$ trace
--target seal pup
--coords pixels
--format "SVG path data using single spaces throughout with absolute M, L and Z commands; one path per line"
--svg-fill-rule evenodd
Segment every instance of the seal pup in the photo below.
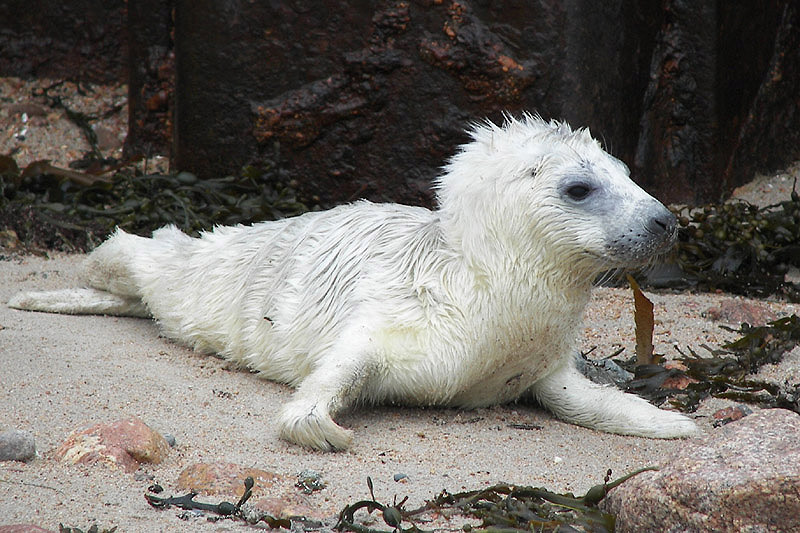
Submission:
M 573 354 L 594 278 L 605 270 L 643 264 L 672 245 L 676 234 L 676 217 L 632 181 L 625 165 L 605 152 L 587 131 L 527 114 L 498 125 L 488 121 L 471 126 L 470 141 L 454 155 L 436 181 L 437 209 L 362 201 L 282 220 L 214 229 L 193 239 L 171 225 L 155 231 L 148 239 L 119 230 L 87 257 L 86 288 L 17 294 L 8 304 L 14 308 L 55 312 L 153 316 L 167 336 L 201 351 L 215 352 L 268 378 L 297 388 L 279 415 L 279 435 L 292 442 L 320 450 L 342 450 L 351 443 L 352 433 L 333 422 L 338 413 L 359 403 L 392 402 L 409 405 L 479 407 L 532 398 L 564 421 L 608 432 L 658 438 L 685 437 L 697 432 L 694 422 L 680 414 L 659 409 L 640 398 L 590 381 L 574 369 Z

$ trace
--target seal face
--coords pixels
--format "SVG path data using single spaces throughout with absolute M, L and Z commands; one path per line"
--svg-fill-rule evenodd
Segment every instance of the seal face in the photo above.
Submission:
M 359 202 L 288 219 L 245 226 L 219 227 L 194 240 L 170 225 L 143 239 L 119 230 L 87 258 L 86 277 L 90 289 L 18 294 L 8 305 L 24 309 L 77 313 L 108 313 L 153 316 L 167 335 L 199 350 L 215 352 L 266 377 L 298 388 L 277 419 L 281 437 L 301 445 L 326 450 L 347 448 L 353 435 L 333 421 L 338 412 L 360 403 L 388 401 L 416 405 L 483 406 L 533 397 L 563 420 L 610 432 L 664 438 L 687 436 L 697 431 L 692 421 L 678 414 L 660 410 L 641 399 L 588 381 L 572 366 L 576 336 L 595 276 L 604 270 L 644 263 L 674 242 L 676 223 L 669 211 L 630 180 L 626 166 L 605 152 L 587 131 L 528 115 L 497 125 L 487 122 L 471 127 L 472 141 L 461 147 L 436 180 L 437 209 Z
M 615 183 L 614 177 L 600 169 L 587 168 L 582 172 L 566 176 L 559 185 L 560 196 L 563 203 L 578 211 L 583 211 L 587 221 L 594 219 L 604 234 L 605 249 L 601 256 L 612 266 L 633 266 L 651 259 L 654 255 L 667 250 L 674 244 L 677 236 L 677 219 L 664 205 L 652 198 L 634 198 Z M 616 161 L 627 176 L 628 170 L 621 162 Z

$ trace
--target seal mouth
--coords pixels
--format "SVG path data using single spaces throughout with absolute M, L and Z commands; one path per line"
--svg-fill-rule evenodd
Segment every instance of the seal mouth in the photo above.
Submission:
M 608 245 L 608 252 L 620 266 L 640 266 L 649 262 L 655 258 L 668 252 L 676 244 L 678 227 L 677 220 L 674 214 L 661 204 L 657 203 L 656 213 L 646 217 L 633 228 L 629 229 L 610 241 Z
M 673 247 L 677 241 L 677 230 L 670 228 L 668 232 L 655 235 L 648 233 L 640 233 L 632 232 L 609 243 L 606 250 L 606 255 L 603 259 L 614 267 L 638 267 L 649 263 L 659 257 L 667 254 Z
M 662 235 L 654 235 L 652 241 L 653 255 L 657 255 L 663 253 L 668 252 L 677 242 L 678 233 L 677 228 L 677 224 L 673 224 L 667 227 Z

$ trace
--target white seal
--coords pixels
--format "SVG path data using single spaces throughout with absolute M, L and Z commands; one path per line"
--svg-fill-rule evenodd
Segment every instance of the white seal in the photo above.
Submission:
M 333 421 L 338 412 L 361 403 L 390 402 L 414 405 L 480 407 L 532 397 L 562 420 L 608 432 L 659 438 L 685 437 L 697 431 L 693 422 L 678 413 L 660 410 L 642 399 L 589 381 L 572 364 L 584 310 L 596 275 L 606 270 L 641 264 L 673 244 L 676 228 L 674 215 L 630 180 L 626 166 L 605 152 L 587 131 L 528 115 L 500 126 L 485 122 L 470 129 L 472 141 L 459 149 L 436 182 L 437 210 L 362 201 L 321 212 L 249 226 L 218 227 L 193 239 L 170 225 L 145 238 L 118 231 L 88 256 L 86 274 L 89 288 L 18 294 L 8 304 L 15 308 L 68 313 L 103 313 L 154 317 L 169 337 L 202 351 L 215 352 L 268 378 L 298 388 L 280 413 L 280 436 L 303 446 L 326 450 L 347 448 L 353 436 Z

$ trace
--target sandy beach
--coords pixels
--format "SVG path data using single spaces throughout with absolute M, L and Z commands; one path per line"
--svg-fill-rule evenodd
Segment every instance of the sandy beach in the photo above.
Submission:
M 274 472 L 282 480 L 269 490 L 277 497 L 296 494 L 310 508 L 332 520 L 343 506 L 368 497 L 365 478 L 372 477 L 377 499 L 409 496 L 407 507 L 416 507 L 445 489 L 451 492 L 477 489 L 500 481 L 579 494 L 601 481 L 609 468 L 617 476 L 657 461 L 682 443 L 605 434 L 559 422 L 536 406 L 515 404 L 480 410 L 423 409 L 382 406 L 362 408 L 340 418 L 340 423 L 356 432 L 353 447 L 345 453 L 311 452 L 278 439 L 274 430 L 277 409 L 292 394 L 289 387 L 269 382 L 214 357 L 201 355 L 161 337 L 155 324 L 148 319 L 58 315 L 17 311 L 0 304 L 0 430 L 19 429 L 33 432 L 39 456 L 33 462 L 0 462 L 0 524 L 31 523 L 56 531 L 59 524 L 87 529 L 91 524 L 128 532 L 165 531 L 231 531 L 245 526 L 229 521 L 210 523 L 203 516 L 184 521 L 178 508 L 160 511 L 150 507 L 142 495 L 154 481 L 163 485 L 168 495 L 180 493 L 174 486 L 181 470 L 194 463 L 223 461 Z M 155 430 L 175 436 L 177 443 L 163 464 L 144 466 L 132 474 L 99 465 L 66 465 L 53 457 L 53 452 L 73 430 L 96 423 L 112 421 L 136 415 Z M 656 306 L 655 352 L 676 356 L 675 346 L 718 345 L 735 337 L 704 316 L 707 310 L 725 300 L 743 300 L 725 295 L 649 293 Z M 592 356 L 603 358 L 622 346 L 630 357 L 635 346 L 631 296 L 629 290 L 599 288 L 588 310 L 581 348 L 597 347 Z M 0 263 L 0 302 L 6 302 L 16 291 L 77 286 L 82 256 L 53 253 L 47 258 L 29 255 L 5 257 Z M 293 485 L 297 474 L 306 468 L 320 472 L 327 487 L 306 497 Z M 713 399 L 694 414 L 703 431 L 713 431 L 707 415 L 726 403 Z M 800 373 L 800 359 L 797 348 L 779 369 L 769 369 L 778 376 Z M 766 301 L 763 305 L 780 315 L 800 312 L 797 305 Z M 519 429 L 521 423 L 542 429 Z M 215 504 L 219 498 L 200 496 Z M 395 482 L 396 473 L 407 477 Z

